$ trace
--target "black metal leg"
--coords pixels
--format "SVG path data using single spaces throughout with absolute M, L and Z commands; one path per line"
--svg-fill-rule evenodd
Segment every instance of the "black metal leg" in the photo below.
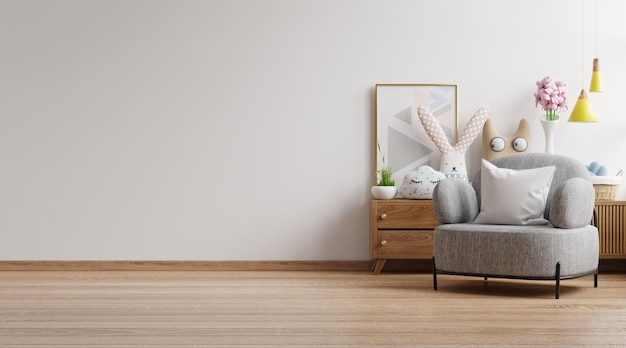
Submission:
M 597 288 L 598 286 L 598 273 L 597 271 L 594 275 L 594 288 Z
M 486 282 L 488 279 L 488 277 L 485 276 L 484 279 Z
M 556 299 L 559 299 L 560 295 L 560 262 L 557 262 L 556 267 L 556 296 L 555 294 Z
M 432 261 L 433 279 L 433 284 L 434 290 L 438 290 L 437 281 L 437 274 L 435 264 L 435 260 L 433 256 Z

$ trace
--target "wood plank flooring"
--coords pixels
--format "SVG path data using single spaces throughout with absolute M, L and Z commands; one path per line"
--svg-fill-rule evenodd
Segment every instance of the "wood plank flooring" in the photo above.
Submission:
M 485 346 L 626 346 L 626 274 L 600 274 L 598 288 L 593 288 L 593 277 L 562 281 L 560 300 L 554 299 L 554 282 L 474 278 L 439 275 L 439 291 L 432 291 L 432 274 L 386 273 L 375 276 L 367 272 L 265 271 L 204 272 L 66 271 L 26 272 L 0 271 L 0 347 L 316 347 L 320 346 L 353 347 Z

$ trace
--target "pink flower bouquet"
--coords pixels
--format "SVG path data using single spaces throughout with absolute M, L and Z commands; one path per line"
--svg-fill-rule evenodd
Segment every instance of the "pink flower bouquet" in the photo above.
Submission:
M 535 99 L 535 106 L 540 106 L 546 111 L 546 120 L 550 121 L 552 120 L 556 120 L 557 113 L 568 109 L 567 104 L 567 100 L 565 94 L 566 83 L 560 80 L 551 78 L 550 76 L 546 76 L 541 80 L 536 82 L 537 86 L 537 90 L 534 95 Z

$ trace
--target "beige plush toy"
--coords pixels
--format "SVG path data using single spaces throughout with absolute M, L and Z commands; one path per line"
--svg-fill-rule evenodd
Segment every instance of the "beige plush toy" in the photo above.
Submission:
M 482 155 L 484 159 L 488 160 L 507 155 L 527 152 L 530 144 L 530 125 L 526 119 L 521 119 L 516 131 L 513 135 L 506 137 L 499 135 L 492 120 L 491 119 L 487 119 L 483 127 L 482 140 Z

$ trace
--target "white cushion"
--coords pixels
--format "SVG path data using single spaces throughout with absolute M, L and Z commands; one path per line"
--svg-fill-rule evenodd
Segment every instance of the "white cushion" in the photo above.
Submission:
M 515 170 L 497 167 L 488 161 L 482 159 L 481 172 L 481 210 L 474 222 L 488 224 L 527 225 L 536 225 L 550 223 L 543 216 L 550 187 L 556 167 L 552 166 L 521 170 Z

